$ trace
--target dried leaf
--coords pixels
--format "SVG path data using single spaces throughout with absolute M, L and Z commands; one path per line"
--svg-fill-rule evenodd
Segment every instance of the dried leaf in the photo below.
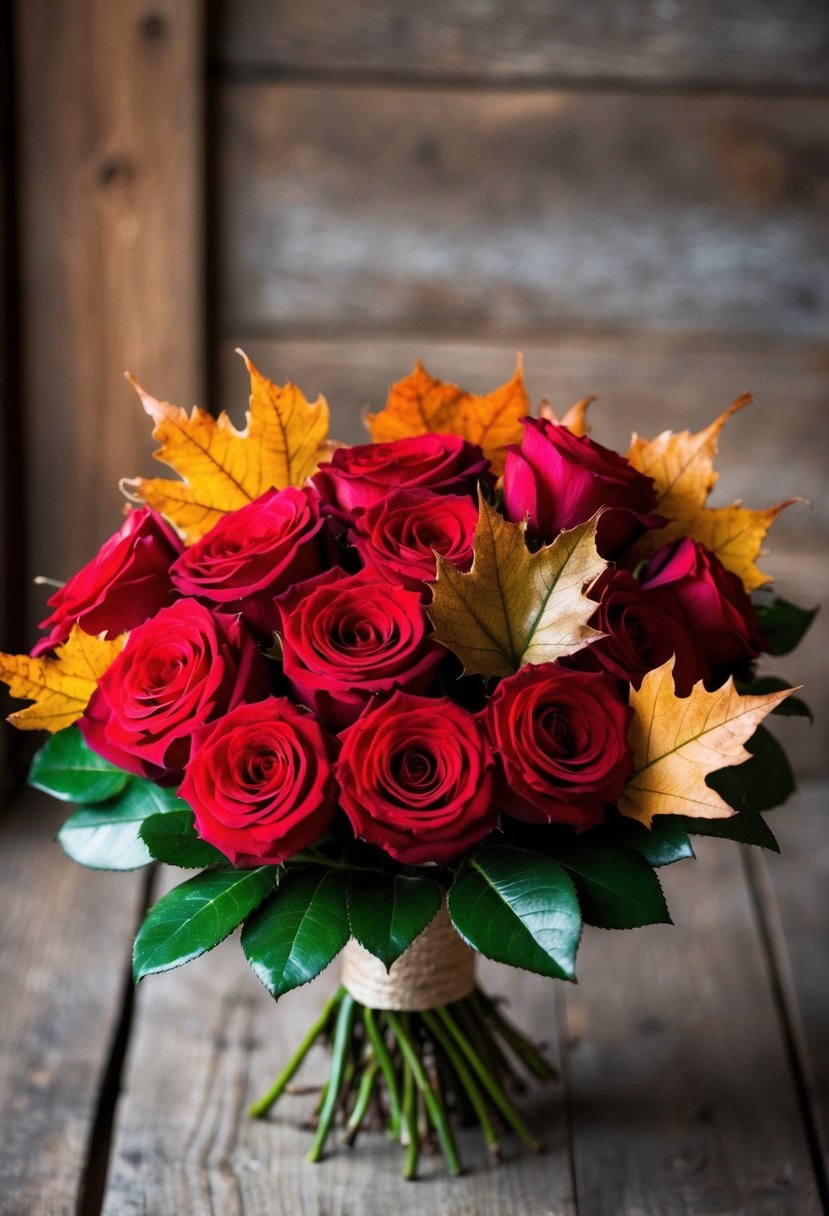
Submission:
M 392 385 L 385 408 L 379 413 L 366 417 L 374 442 L 386 442 L 432 432 L 456 434 L 481 447 L 492 464 L 496 474 L 503 472 L 505 447 L 520 442 L 523 431 L 519 420 L 531 413 L 531 406 L 524 384 L 522 362 L 519 358 L 515 373 L 509 382 L 486 395 L 471 394 L 453 384 L 437 380 L 428 373 L 420 361 L 406 378 Z
M 751 592 L 771 581 L 771 577 L 760 570 L 756 564 L 757 558 L 761 555 L 763 542 L 769 529 L 781 511 L 797 500 L 792 499 L 767 509 L 751 509 L 743 507 L 739 502 L 723 508 L 704 509 L 691 519 L 687 532 L 714 553 L 725 567 L 741 577 L 747 591 Z
M 730 817 L 735 811 L 704 781 L 707 775 L 725 767 L 741 764 L 751 756 L 744 746 L 764 717 L 796 689 L 777 690 L 760 696 L 739 695 L 731 678 L 722 688 L 709 693 L 700 681 L 688 697 L 678 698 L 674 690 L 673 658 L 646 675 L 638 692 L 631 688 L 630 703 L 634 711 L 628 737 L 633 753 L 634 773 L 624 790 L 618 806 L 622 813 L 650 827 L 654 815 L 675 814 L 708 819 Z
M 54 657 L 0 654 L 0 679 L 7 684 L 13 697 L 33 700 L 34 704 L 10 715 L 8 721 L 19 729 L 28 730 L 41 729 L 54 733 L 72 725 L 83 713 L 101 677 L 124 646 L 126 634 L 111 641 L 89 635 L 75 624 L 67 641 L 58 647 Z
M 567 410 L 560 420 L 548 400 L 543 401 L 538 411 L 539 417 L 546 419 L 554 424 L 563 426 L 570 430 L 574 435 L 581 437 L 588 433 L 589 428 L 586 421 L 587 408 L 598 398 L 594 396 L 589 396 L 576 402 Z
M 329 420 L 328 405 L 321 396 L 311 404 L 293 383 L 280 387 L 262 375 L 242 351 L 252 384 L 246 429 L 238 431 L 224 412 L 216 419 L 195 406 L 189 416 L 185 410 L 150 396 L 129 376 L 155 426 L 152 436 L 162 444 L 154 456 L 174 469 L 183 480 L 139 478 L 122 482 L 122 488 L 129 497 L 145 502 L 166 516 L 179 530 L 187 543 L 193 543 L 207 532 L 222 515 L 247 504 L 272 487 L 300 486 L 329 453 L 326 444 Z
M 595 518 L 571 530 L 562 532 L 551 545 L 531 554 L 525 543 L 525 524 L 510 524 L 482 499 L 473 545 L 474 559 L 471 570 L 465 574 L 437 554 L 438 571 L 429 612 L 437 639 L 460 657 L 466 671 L 488 676 L 509 676 L 525 663 L 540 664 L 571 654 L 603 636 L 586 623 L 595 611 L 595 603 L 583 593 L 608 566 L 595 549 Z

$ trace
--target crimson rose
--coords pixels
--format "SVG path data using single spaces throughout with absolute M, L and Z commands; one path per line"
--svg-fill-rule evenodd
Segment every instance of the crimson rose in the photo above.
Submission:
M 572 671 L 551 663 L 526 667 L 501 681 L 483 715 L 499 767 L 496 794 L 499 807 L 516 818 L 533 823 L 556 822 L 587 829 L 604 819 L 603 804 L 616 802 L 630 773 L 632 757 L 626 737 L 632 711 L 620 700 L 605 673 Z
M 307 489 L 288 488 L 283 490 L 271 489 L 249 504 L 222 517 L 206 535 L 184 551 L 169 571 L 172 581 L 180 592 L 227 612 L 239 612 L 259 641 L 271 643 L 273 631 L 279 626 L 273 598 L 291 586 L 310 577 L 321 570 L 320 534 L 323 524 L 317 496 Z
M 181 599 L 130 633 L 125 647 L 103 675 L 78 726 L 90 749 L 125 770 L 168 785 L 177 783 L 190 756 L 193 733 L 201 726 L 216 719 L 241 702 L 262 699 L 270 690 L 270 671 L 249 633 L 236 617 L 212 613 L 192 599 Z
M 104 543 L 95 558 L 77 573 L 49 599 L 48 604 L 53 611 L 41 624 L 39 628 L 49 630 L 48 635 L 37 642 L 31 654 L 38 655 L 66 641 L 75 622 L 86 632 L 93 635 L 104 633 L 111 639 L 143 622 L 172 600 L 173 593 L 168 571 L 171 564 L 182 550 L 181 542 L 167 523 L 151 509 L 146 507 L 130 511 L 122 527 Z
M 624 457 L 584 436 L 576 436 L 567 427 L 542 419 L 525 418 L 521 446 L 512 445 L 507 449 L 503 486 L 506 519 L 518 522 L 528 516 L 530 529 L 547 542 L 551 542 L 561 530 L 572 528 L 588 520 L 601 508 L 605 508 L 598 523 L 597 544 L 604 557 L 615 554 L 646 528 L 664 523 L 661 517 L 651 515 L 657 502 L 654 481 L 635 469 Z
M 319 840 L 328 830 L 334 813 L 335 787 L 331 766 L 335 750 L 334 741 L 309 714 L 282 698 L 271 697 L 258 703 L 241 705 L 199 732 L 179 795 L 193 808 L 198 834 L 221 851 L 237 867 L 278 864 Z
M 398 490 L 377 501 L 359 515 L 350 539 L 367 567 L 390 582 L 423 592 L 423 584 L 436 578 L 436 552 L 461 569 L 467 570 L 473 561 L 472 542 L 478 515 L 477 507 L 468 496 L 438 495 L 427 490 Z
M 358 837 L 379 847 L 394 858 L 406 864 L 447 863 L 483 838 L 497 823 L 492 804 L 492 760 L 486 740 L 476 718 L 448 698 L 427 698 L 399 692 L 368 710 L 342 736 L 342 752 L 335 768 L 340 787 L 340 801 Z
M 354 722 L 370 698 L 400 688 L 419 693 L 429 691 L 438 665 L 445 652 L 427 636 L 428 622 L 418 593 L 389 585 L 384 579 L 365 570 L 350 576 L 336 570 L 326 572 L 283 594 L 276 602 L 282 615 L 282 642 L 284 670 L 294 697 L 311 708 L 325 725 L 337 731 Z

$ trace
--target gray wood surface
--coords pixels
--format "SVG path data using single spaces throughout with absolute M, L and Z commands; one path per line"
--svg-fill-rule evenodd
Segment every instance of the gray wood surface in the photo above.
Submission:
M 829 11 L 819 0 L 795 0 L 782 6 L 769 0 L 677 0 L 673 3 L 614 0 L 601 4 L 576 4 L 566 0 L 522 0 L 481 3 L 477 0 L 356 0 L 346 4 L 333 0 L 225 0 L 212 6 L 211 55 L 224 67 L 287 73 L 355 73 L 364 78 L 376 74 L 401 81 L 453 79 L 475 82 L 556 81 L 577 84 L 659 84 L 682 87 L 826 89 L 829 63 Z

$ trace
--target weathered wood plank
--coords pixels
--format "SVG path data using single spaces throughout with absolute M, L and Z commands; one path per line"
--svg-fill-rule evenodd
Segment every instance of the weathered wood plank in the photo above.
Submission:
M 153 391 L 188 401 L 202 394 L 201 145 L 201 0 L 165 0 L 149 7 L 141 0 L 113 4 L 105 0 L 33 0 L 19 6 L 19 137 L 21 149 L 21 203 L 26 218 L 22 251 L 26 337 L 24 363 L 31 572 L 65 578 L 93 555 L 96 546 L 117 527 L 123 501 L 116 486 L 152 449 L 148 421 L 121 374 L 129 366 Z M 41 591 L 30 615 L 36 616 L 44 597 Z
M 226 84 L 217 90 L 218 321 L 222 333 L 270 329 L 296 336 L 450 334 L 472 338 L 631 329 L 735 335 L 747 332 L 825 337 L 829 313 L 824 271 L 829 237 L 817 200 L 827 188 L 829 101 L 540 93 L 415 92 L 391 89 L 275 87 Z
M 51 839 L 64 812 L 47 796 L 30 794 L 0 820 L 0 1123 L 0 1212 L 5 1216 L 63 1216 L 76 1211 L 98 1098 L 121 1009 L 133 933 L 140 910 L 143 884 L 140 876 L 91 873 L 69 861 Z
M 289 72 L 377 74 L 402 80 L 541 81 L 723 87 L 826 88 L 829 59 L 829 13 L 819 0 L 799 0 L 782 7 L 767 0 L 751 3 L 680 0 L 676 3 L 579 4 L 568 1 L 481 4 L 476 0 L 433 0 L 423 3 L 364 0 L 346 5 L 333 0 L 283 0 L 277 6 L 267 0 L 226 0 L 213 6 L 212 57 L 225 67 Z
M 588 933 L 581 949 L 579 988 L 565 993 L 569 1039 L 568 1062 L 576 1182 L 580 1216 L 655 1213 L 665 1216 L 688 1216 L 692 1213 L 744 1213 L 753 1216 L 817 1216 L 822 1210 L 772 995 L 762 946 L 736 846 L 720 841 L 699 842 L 699 864 L 685 863 L 666 874 L 666 890 L 677 927 L 657 927 L 630 934 Z

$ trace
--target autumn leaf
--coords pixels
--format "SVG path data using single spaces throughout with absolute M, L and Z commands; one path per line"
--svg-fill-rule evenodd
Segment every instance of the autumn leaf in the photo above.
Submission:
M 437 581 L 432 584 L 433 600 L 428 609 L 438 640 L 460 657 L 466 671 L 488 676 L 508 676 L 525 664 L 541 664 L 573 653 L 603 636 L 587 624 L 597 605 L 583 593 L 608 566 L 595 547 L 595 518 L 569 531 L 562 532 L 552 544 L 531 554 L 525 542 L 525 524 L 508 523 L 481 497 L 479 518 L 473 542 L 474 561 L 470 572 L 464 573 L 437 554 Z
M 419 359 L 412 373 L 392 386 L 384 410 L 367 418 L 373 441 L 386 442 L 432 432 L 456 434 L 481 447 L 498 475 L 503 472 L 505 447 L 520 442 L 523 430 L 519 420 L 531 413 L 531 404 L 524 385 L 522 362 L 519 358 L 515 373 L 509 382 L 485 395 L 471 394 L 453 384 L 431 377 Z
M 110 641 L 87 634 L 75 624 L 67 641 L 56 648 L 55 657 L 0 654 L 0 680 L 7 684 L 13 697 L 33 700 L 33 704 L 10 715 L 8 721 L 19 729 L 26 730 L 42 729 L 54 733 L 72 725 L 83 713 L 101 677 L 123 647 L 126 639 L 126 634 Z
M 589 396 L 576 402 L 567 410 L 563 416 L 559 419 L 549 401 L 544 401 L 539 409 L 539 417 L 544 418 L 556 425 L 564 426 L 575 435 L 581 437 L 588 433 L 586 418 L 587 409 L 597 398 L 593 396 Z
M 331 454 L 326 445 L 329 421 L 328 405 L 321 396 L 311 404 L 293 383 L 280 387 L 265 377 L 241 351 L 252 382 L 246 429 L 238 431 L 224 411 L 216 418 L 195 406 L 190 415 L 183 409 L 150 396 L 128 375 L 155 427 L 152 436 L 162 444 L 154 456 L 175 470 L 182 480 L 137 478 L 122 481 L 122 489 L 131 499 L 144 502 L 161 512 L 176 526 L 188 544 L 202 537 L 224 514 L 243 506 L 273 487 L 301 486 L 319 463 Z
M 631 688 L 630 703 L 634 713 L 628 736 L 633 753 L 634 774 L 623 791 L 619 804 L 620 812 L 650 827 L 654 815 L 673 814 L 710 819 L 728 817 L 736 812 L 705 781 L 706 776 L 722 768 L 741 764 L 751 757 L 744 745 L 766 715 L 797 689 L 786 689 L 755 696 L 738 694 L 732 678 L 720 689 L 709 693 L 699 681 L 688 697 L 676 697 L 673 676 L 674 658 L 646 675 L 638 692 Z

